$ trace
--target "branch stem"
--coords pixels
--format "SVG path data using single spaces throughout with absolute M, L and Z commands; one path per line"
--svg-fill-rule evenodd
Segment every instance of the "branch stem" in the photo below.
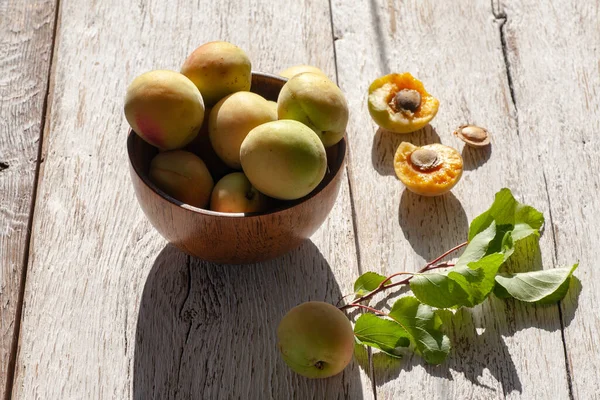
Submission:
M 383 315 L 387 315 L 377 310 L 359 303 L 369 299 L 384 290 L 394 287 L 407 284 L 414 275 L 415 273 L 407 272 L 398 272 L 389 276 L 377 286 L 377 288 L 365 295 L 343 306 L 338 308 L 342 310 L 354 307 L 358 307 L 368 309 L 373 312 Z M 449 267 L 455 265 L 452 263 L 442 263 L 436 264 L 443 258 L 467 245 L 469 242 L 464 242 L 452 248 L 428 263 L 416 273 L 418 273 L 422 273 L 433 269 Z M 388 282 L 393 278 L 402 275 L 412 275 L 402 280 L 394 283 L 386 284 Z

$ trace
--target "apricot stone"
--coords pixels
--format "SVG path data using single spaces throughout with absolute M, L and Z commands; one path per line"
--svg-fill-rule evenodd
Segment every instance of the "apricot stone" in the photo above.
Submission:
M 354 345 L 354 333 L 350 322 L 343 312 L 334 306 L 324 302 L 311 301 L 299 305 L 291 309 L 280 321 L 277 332 L 279 349 L 283 359 L 292 370 L 308 378 L 325 378 L 333 376 L 341 372 L 349 363 L 353 357 Z
M 317 187 L 325 175 L 327 164 L 325 148 L 315 132 L 303 124 L 293 120 L 278 120 L 260 125 L 249 132 L 242 144 L 240 151 L 240 160 L 244 172 L 252 184 L 261 192 L 271 197 L 283 200 L 292 200 L 300 198 L 308 194 Z
M 252 185 L 243 172 L 235 172 L 227 175 L 217 182 L 213 189 L 210 204 L 210 209 L 214 211 L 233 213 L 243 213 L 260 212 L 265 210 L 268 204 L 268 198 L 256 189 Z
M 326 77 L 326 74 L 320 69 L 316 67 L 308 65 L 297 65 L 288 68 L 279 72 L 279 75 L 288 79 L 290 79 L 294 76 L 306 72 L 310 72 L 322 75 Z
M 344 136 L 349 116 L 348 106 L 344 95 L 337 85 L 323 75 L 309 72 L 305 72 L 294 76 L 283 86 L 278 97 L 278 119 L 292 119 L 303 123 L 315 131 L 322 141 L 325 147 L 329 147 L 339 142 Z
M 180 150 L 162 152 L 155 156 L 150 165 L 149 176 L 151 181 L 160 189 L 175 199 L 187 204 L 200 208 L 204 208 L 208 205 L 211 193 L 214 183 L 210 173 L 202 160 L 191 152 Z
M 216 41 L 203 44 L 192 52 L 185 61 L 181 69 L 181 73 L 188 77 L 199 89 L 207 106 L 212 106 L 229 94 L 239 91 L 249 91 L 251 84 L 251 63 L 246 53 L 238 47 L 230 43 L 221 41 Z
M 185 76 L 177 72 L 165 70 L 155 70 L 143 74 L 135 78 L 127 89 L 124 108 L 126 119 L 134 131 L 145 141 L 162 150 L 170 150 L 182 148 L 196 137 L 203 123 L 205 109 L 202 97 L 195 85 Z
M 212 146 L 219 157 L 230 167 L 236 169 L 241 169 L 240 156 L 240 148 L 243 141 L 250 130 L 264 123 L 276 120 L 277 116 L 269 102 L 259 95 L 251 92 L 236 92 L 220 100 L 211 111 L 209 118 L 209 135 Z

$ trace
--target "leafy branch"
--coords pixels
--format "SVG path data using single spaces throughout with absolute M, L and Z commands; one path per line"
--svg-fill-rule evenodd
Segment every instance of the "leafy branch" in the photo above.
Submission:
M 514 254 L 516 242 L 533 235 L 539 239 L 539 231 L 545 221 L 542 213 L 530 206 L 517 202 L 509 189 L 502 189 L 496 195 L 491 207 L 472 221 L 469 228 L 468 241 L 453 247 L 427 264 L 417 272 L 397 272 L 386 277 L 374 272 L 366 272 L 357 279 L 354 286 L 354 301 L 340 307 L 341 310 L 359 308 L 368 311 L 357 319 L 354 329 L 357 342 L 376 348 L 393 357 L 400 357 L 404 348 L 411 347 L 429 363 L 438 364 L 444 361 L 450 350 L 450 339 L 443 333 L 442 322 L 435 309 L 454 309 L 462 307 L 473 307 L 485 301 L 491 293 L 500 298 L 514 298 L 521 301 L 538 304 L 551 304 L 560 301 L 567 293 L 571 277 L 578 264 L 571 267 L 510 274 L 499 272 L 501 267 Z M 414 296 L 401 297 L 394 304 L 390 312 L 386 313 L 364 303 L 386 289 L 409 284 Z M 439 261 L 464 247 L 463 252 L 455 264 Z M 392 279 L 404 275 L 410 276 L 391 284 Z

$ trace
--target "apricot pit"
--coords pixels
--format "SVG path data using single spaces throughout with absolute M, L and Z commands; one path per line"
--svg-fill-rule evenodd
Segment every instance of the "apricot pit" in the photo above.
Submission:
M 454 131 L 454 135 L 463 141 L 468 145 L 472 147 L 482 147 L 487 146 L 490 142 L 490 136 L 488 131 L 484 128 L 474 125 L 461 125 L 458 129 Z
M 434 144 L 418 147 L 410 143 L 402 142 L 396 152 L 394 159 L 394 168 L 397 176 L 409 190 L 420 195 L 427 196 L 435 196 L 444 194 L 451 190 L 461 178 L 463 169 L 463 161 L 461 155 L 456 149 L 440 144 Z

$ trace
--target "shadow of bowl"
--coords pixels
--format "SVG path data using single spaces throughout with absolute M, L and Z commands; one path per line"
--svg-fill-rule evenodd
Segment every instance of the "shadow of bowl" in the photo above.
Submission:
M 317 300 L 335 303 L 342 295 L 327 261 L 311 241 L 305 241 L 299 248 L 277 260 L 248 266 L 225 266 L 213 264 L 189 257 L 171 245 L 166 246 L 156 259 L 147 279 L 142 295 L 138 317 L 134 357 L 133 399 L 167 399 L 184 398 L 229 399 L 234 398 L 251 399 L 272 398 L 276 399 L 341 398 L 361 399 L 363 392 L 358 364 L 355 360 L 340 374 L 327 379 L 313 380 L 298 375 L 289 369 L 280 357 L 277 347 L 276 328 L 283 315 L 294 306 L 307 300 Z

